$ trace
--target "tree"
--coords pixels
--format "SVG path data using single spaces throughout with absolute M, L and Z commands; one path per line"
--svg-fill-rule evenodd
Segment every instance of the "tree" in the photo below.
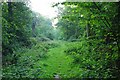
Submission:
M 86 53 L 86 51 L 84 48 L 83 51 L 87 55 L 97 53 L 94 55 L 102 54 L 100 55 L 101 59 L 101 62 L 105 60 L 104 59 L 107 59 L 108 60 L 104 62 L 106 63 L 101 64 L 102 66 L 105 65 L 104 68 L 106 69 L 110 68 L 111 72 L 113 72 L 112 76 L 113 74 L 115 77 L 114 72 L 118 73 L 117 72 L 117 71 L 114 67 L 118 65 L 120 61 L 119 62 L 119 57 L 115 58 L 112 56 L 116 55 L 117 56 L 116 52 L 117 53 L 119 53 L 119 39 L 117 35 L 119 34 L 118 30 L 120 29 L 118 26 L 119 25 L 118 18 L 115 17 L 118 16 L 118 11 L 119 7 L 118 3 L 98 3 L 92 2 L 88 3 L 70 2 L 64 2 L 62 3 L 61 4 L 65 6 L 65 8 L 60 15 L 62 16 L 59 19 L 58 25 L 61 29 L 61 30 L 64 34 L 64 38 L 65 36 L 67 41 L 71 36 L 76 36 L 76 34 L 80 37 L 74 37 L 75 39 L 78 38 L 81 40 L 81 44 L 83 40 L 83 45 L 85 40 L 86 42 L 86 44 L 81 47 L 86 47 L 88 51 Z M 81 53 L 81 49 L 76 50 L 77 55 L 78 54 Z M 116 64 L 110 65 L 115 62 L 116 61 L 116 59 L 118 64 Z M 106 55 L 106 56 L 103 60 L 103 56 L 101 55 Z M 93 50 L 94 47 L 97 50 Z M 112 71 L 113 67 L 115 71 Z M 59 3 L 55 5 L 59 5 L 60 3 Z M 109 54 L 109 59 L 107 58 L 106 57 L 108 57 Z M 117 77 L 120 75 L 116 75 Z M 117 68 L 119 68 L 118 66 Z
M 9 54 L 11 54 L 11 57 L 12 55 L 19 47 L 30 46 L 30 42 L 31 43 L 29 39 L 31 36 L 31 25 L 32 21 L 31 23 L 32 20 L 31 11 L 24 2 L 3 2 L 2 5 L 2 24 L 3 22 L 2 27 L 2 43 L 3 41 L 2 46 L 3 50 L 2 51 L 3 56 L 5 56 Z

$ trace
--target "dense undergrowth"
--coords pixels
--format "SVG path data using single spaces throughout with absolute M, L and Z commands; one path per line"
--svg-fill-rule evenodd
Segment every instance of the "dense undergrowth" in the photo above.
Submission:
M 77 65 L 79 65 L 79 68 L 82 68 L 83 72 L 83 73 L 80 74 L 82 75 L 78 75 L 75 77 L 81 77 L 86 78 L 84 77 L 91 78 L 113 78 L 117 76 L 118 78 L 119 76 L 119 72 L 115 61 L 118 59 L 118 52 L 116 52 L 116 47 L 118 46 L 114 45 L 113 46 L 109 44 L 107 45 L 104 44 L 103 41 L 93 40 L 95 41 L 87 40 L 81 40 L 81 42 L 79 42 L 69 43 L 68 46 L 70 46 L 65 52 L 69 55 L 71 55 L 74 59 L 73 64 L 74 62 L 75 67 Z
M 29 6 L 29 0 L 24 1 L 26 2 L 7 2 L 7 1 L 2 3 L 2 40 L 2 61 L 3 67 L 2 71 L 3 71 L 2 77 L 5 78 L 27 78 L 25 77 L 32 78 L 54 78 L 54 75 L 58 75 L 61 78 L 107 78 L 120 77 L 120 40 L 120 15 L 120 11 L 117 9 L 120 9 L 120 3 L 98 3 L 92 2 L 88 3 L 70 2 L 57 3 L 52 5 L 53 7 L 57 7 L 59 12 L 57 17 L 53 20 L 43 16 L 40 14 L 31 10 Z M 58 23 L 54 24 L 54 20 L 56 19 L 58 19 Z M 62 4 L 64 8 L 60 7 Z
M 116 78 L 116 76 L 119 76 L 119 72 L 117 68 L 117 66 L 115 62 L 117 60 L 118 56 L 117 52 L 115 52 L 114 51 L 115 48 L 114 47 L 111 51 L 111 46 L 109 45 L 104 46 L 104 43 L 103 45 L 101 40 L 100 45 L 98 41 L 96 42 L 92 42 L 86 39 L 86 42 L 85 40 L 80 42 L 74 42 L 56 41 L 52 41 L 44 42 L 37 44 L 30 48 L 26 48 L 19 49 L 16 53 L 18 56 L 16 64 L 7 64 L 7 66 L 3 66 L 3 77 L 6 78 L 27 78 L 25 77 L 32 78 L 54 78 L 54 75 L 58 75 L 62 78 Z M 10 57 L 9 57 L 4 58 L 10 60 Z M 12 60 L 12 57 L 11 58 Z
M 8 55 L 8 58 L 6 55 L 5 60 L 7 60 L 3 62 L 7 62 L 6 64 L 4 63 L 6 65 L 3 65 L 3 78 L 18 78 L 22 77 L 23 78 L 25 77 L 34 78 L 38 77 L 41 73 L 41 71 L 40 67 L 34 68 L 34 65 L 38 63 L 35 62 L 42 60 L 40 59 L 46 59 L 47 57 L 47 53 L 50 48 L 53 48 L 59 45 L 52 42 L 39 42 L 41 43 L 37 44 L 30 48 L 22 48 L 18 49 L 15 53 L 16 55 L 16 59 L 13 58 L 15 57 L 13 53 L 13 55 Z M 15 64 L 11 63 L 13 59 L 14 60 L 17 62 Z M 9 59 L 9 63 L 8 61 Z

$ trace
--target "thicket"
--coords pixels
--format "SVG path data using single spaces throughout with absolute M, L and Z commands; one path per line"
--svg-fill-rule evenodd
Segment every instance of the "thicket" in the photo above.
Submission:
M 47 43 L 43 43 L 41 42 L 46 41 L 50 42 L 51 40 L 58 39 L 69 41 L 68 48 L 65 52 L 67 54 L 72 56 L 74 60 L 73 62 L 73 66 L 78 65 L 83 71 L 83 73 L 79 75 L 76 75 L 76 77 L 91 78 L 103 78 L 119 77 L 120 75 L 120 42 L 120 19 L 120 10 L 119 12 L 120 4 L 118 3 L 103 3 L 99 2 L 99 3 L 92 2 L 88 3 L 70 2 L 65 2 L 61 3 L 65 7 L 63 9 L 58 6 L 59 9 L 58 22 L 55 26 L 59 26 L 55 29 L 59 29 L 60 34 L 52 35 L 55 33 L 51 26 L 52 26 L 51 20 L 47 18 L 42 17 L 41 15 L 30 10 L 28 3 L 29 2 L 3 2 L 2 5 L 2 47 L 3 61 L 3 65 L 5 68 L 3 70 L 3 76 L 6 77 L 19 77 L 23 76 L 28 77 L 32 76 L 33 77 L 40 76 L 40 72 L 41 72 L 39 68 L 35 70 L 33 69 L 34 61 L 38 61 L 42 57 L 47 57 L 45 53 L 46 53 L 49 48 L 52 48 L 58 46 L 55 44 Z M 59 3 L 55 5 L 53 6 L 56 6 L 60 4 L 60 3 Z M 40 44 L 36 44 L 40 42 L 42 43 Z M 42 50 L 38 50 L 38 46 L 40 49 Z M 69 42 L 72 41 L 74 42 Z
M 3 61 L 3 65 L 7 64 L 7 63 L 11 64 L 18 63 L 16 62 L 19 55 L 17 53 L 16 55 L 16 50 L 18 50 L 20 48 L 31 48 L 32 46 L 37 44 L 37 42 L 42 41 L 41 38 L 45 41 L 53 39 L 53 37 L 52 33 L 49 32 L 52 31 L 51 27 L 52 25 L 51 20 L 42 16 L 38 13 L 32 11 L 29 6 L 29 1 L 24 1 L 26 2 L 2 2 L 2 49 Z M 11 60 L 8 59 L 7 61 L 6 56 L 8 56 L 8 54 L 10 58 L 11 56 Z M 50 37 L 48 36 L 51 35 Z
M 41 77 L 41 76 L 43 72 L 40 66 L 42 65 L 38 63 L 40 62 L 38 61 L 45 59 L 46 59 L 50 56 L 47 55 L 47 53 L 50 48 L 56 47 L 59 45 L 53 42 L 40 42 L 40 43 L 35 45 L 30 48 L 18 48 L 20 49 L 16 51 L 17 56 L 18 54 L 17 63 L 7 64 L 7 66 L 4 66 L 3 71 L 2 69 L 3 73 L 2 75 L 3 79 L 7 79 L 20 78 L 36 78 Z M 14 56 L 13 56 L 8 55 L 4 58 L 10 60 L 14 58 Z M 39 65 L 37 66 L 34 65 Z
M 115 77 L 119 77 L 120 67 L 119 68 L 120 60 L 120 38 L 120 34 L 119 30 L 120 30 L 119 10 L 118 10 L 120 7 L 119 3 L 113 3 L 97 2 L 99 3 L 92 2 L 88 3 L 70 2 L 62 2 L 64 3 L 60 3 L 53 5 L 55 6 L 64 5 L 64 8 L 61 8 L 59 12 L 60 12 L 60 15 L 58 16 L 59 20 L 57 24 L 57 25 L 61 30 L 63 33 L 64 40 L 71 41 L 78 41 L 67 50 L 66 49 L 66 53 L 73 56 L 75 65 L 76 64 L 77 64 L 81 65 L 78 67 L 83 68 L 84 72 L 82 75 L 75 76 L 78 77 L 100 78 L 102 77 L 106 78 Z

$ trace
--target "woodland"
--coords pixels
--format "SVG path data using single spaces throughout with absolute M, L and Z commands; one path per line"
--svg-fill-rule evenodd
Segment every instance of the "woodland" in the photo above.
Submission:
M 29 0 L 24 1 L 26 2 L 4 2 L 0 3 L 2 7 L 2 36 L 2 75 L 3 79 L 8 80 L 12 80 L 16 78 L 20 78 L 22 80 L 22 78 L 42 78 L 43 80 L 49 78 L 54 78 L 57 76 L 58 78 L 63 80 L 68 78 L 72 80 L 78 80 L 77 78 L 81 79 L 86 78 L 97 78 L 101 79 L 105 78 L 119 78 L 120 76 L 120 19 L 120 2 L 68 2 L 56 3 L 51 6 L 53 7 L 57 7 L 59 11 L 59 15 L 54 19 L 58 19 L 57 27 L 52 27 L 52 20 L 46 17 L 45 17 L 38 13 L 31 10 L 29 6 Z M 63 4 L 64 8 L 59 6 Z

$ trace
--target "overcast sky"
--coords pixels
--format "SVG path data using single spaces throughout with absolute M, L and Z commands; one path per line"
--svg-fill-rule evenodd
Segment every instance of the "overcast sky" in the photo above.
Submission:
M 30 0 L 31 2 L 31 7 L 33 11 L 38 12 L 44 16 L 46 16 L 50 18 L 56 17 L 57 15 L 57 11 L 56 13 L 57 9 L 58 8 L 55 8 L 51 7 L 53 2 L 54 3 L 65 1 L 66 0 Z
M 58 15 L 57 10 L 57 9 L 55 6 L 53 9 L 52 4 L 55 3 L 62 2 L 66 0 L 30 0 L 31 2 L 31 7 L 33 11 L 40 13 L 40 14 L 49 18 L 52 19 L 56 17 L 57 17 L 57 13 Z M 52 22 L 52 26 L 55 27 L 53 28 L 58 27 L 54 25 L 58 22 L 58 19 L 54 19 Z

